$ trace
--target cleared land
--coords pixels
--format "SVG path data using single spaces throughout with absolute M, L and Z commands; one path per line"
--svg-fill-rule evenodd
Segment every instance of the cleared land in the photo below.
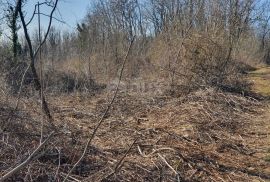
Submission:
M 71 176 L 70 180 L 89 181 L 172 181 L 178 179 L 188 181 L 266 181 L 270 179 L 270 111 L 269 102 L 256 100 L 248 97 L 244 97 L 238 94 L 226 93 L 210 88 L 209 89 L 196 91 L 186 96 L 175 98 L 165 94 L 137 93 L 129 94 L 125 92 L 120 92 L 112 108 L 98 132 L 84 159 Z M 62 131 L 50 143 L 42 157 L 28 166 L 28 168 L 36 168 L 36 174 L 27 174 L 27 168 L 12 179 L 17 181 L 22 175 L 27 182 L 30 178 L 40 181 L 47 181 L 51 179 L 61 180 L 81 155 L 87 138 L 92 132 L 107 105 L 112 95 L 102 92 L 92 96 L 86 95 L 76 95 L 48 96 L 49 102 L 52 109 L 56 125 Z M 40 124 L 41 116 L 39 103 L 26 98 L 21 101 L 20 108 L 13 117 L 13 123 L 7 125 L 7 132 L 1 136 L 0 169 L 3 174 L 16 164 L 20 163 L 39 143 Z M 263 85 L 268 85 L 269 80 L 264 79 L 270 75 L 270 68 L 263 68 L 249 74 L 248 79 L 255 80 L 253 90 L 266 96 L 268 92 Z M 2 121 L 7 119 L 12 108 L 4 103 L 0 113 Z

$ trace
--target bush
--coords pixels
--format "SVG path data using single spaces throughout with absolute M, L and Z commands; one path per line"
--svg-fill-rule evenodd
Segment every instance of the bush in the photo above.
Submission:
M 24 76 L 23 85 L 28 85 L 32 83 L 33 77 L 30 69 L 26 70 L 28 66 L 27 63 L 23 62 L 24 61 L 19 61 L 15 63 L 10 60 L 12 59 L 4 59 L 6 60 L 2 60 L 0 64 L 1 68 L 1 70 L 0 70 L 2 74 L 1 76 L 5 82 L 7 86 L 7 89 L 13 94 L 17 94 L 20 89 L 21 85 L 22 79 Z
M 211 35 L 211 33 L 202 33 L 192 32 L 186 39 L 180 38 L 176 36 L 169 39 L 160 38 L 156 43 L 155 40 L 149 56 L 153 64 L 157 64 L 167 72 L 163 76 L 170 78 L 172 93 L 180 92 L 185 94 L 201 88 L 214 87 L 220 88 L 232 92 L 241 92 L 249 87 L 248 83 L 244 81 L 244 73 L 254 69 L 254 68 L 238 61 L 231 55 L 234 55 L 234 49 L 231 49 L 230 45 L 226 38 L 226 34 L 215 35 Z
M 54 70 L 56 71 L 49 71 L 45 73 L 44 83 L 44 87 L 46 91 L 51 92 L 61 93 L 62 92 L 72 92 L 76 91 L 91 92 L 96 92 L 101 90 L 105 88 L 105 85 L 100 85 L 95 82 L 90 76 L 90 79 L 87 75 L 83 74 L 80 74 L 80 75 L 73 72 L 62 72 L 58 71 Z

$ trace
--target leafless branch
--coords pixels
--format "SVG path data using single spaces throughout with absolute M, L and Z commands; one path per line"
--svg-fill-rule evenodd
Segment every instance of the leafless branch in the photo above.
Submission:
M 113 104 L 116 98 L 117 94 L 119 90 L 119 86 L 122 79 L 123 73 L 125 66 L 126 63 L 132 47 L 133 43 L 135 39 L 135 37 L 134 36 L 131 42 L 124 60 L 121 68 L 118 83 L 115 92 L 111 101 L 107 107 L 107 108 L 96 126 L 92 134 L 88 140 L 85 146 L 83 153 L 79 159 L 74 165 L 65 178 L 64 181 L 65 182 L 76 167 L 82 160 L 86 154 L 88 148 L 95 136 L 102 123 L 103 123 L 105 118 Z
M 6 174 L 0 178 L 0 182 L 4 182 L 6 180 L 11 177 L 18 172 L 23 168 L 34 160 L 41 156 L 36 157 L 37 155 L 44 146 L 50 139 L 53 135 L 55 133 L 51 133 L 47 138 L 47 139 L 42 142 L 29 156 L 26 160 L 10 171 Z
M 28 22 L 27 24 L 26 22 L 26 26 L 28 26 L 32 21 L 33 20 L 36 13 L 37 8 L 37 4 L 36 3 L 34 11 L 29 21 Z
M 115 167 L 114 173 L 117 173 L 115 172 L 119 171 L 120 167 L 121 166 L 123 161 L 131 150 L 132 148 L 136 143 L 138 139 L 138 137 L 137 137 L 130 146 L 129 148 L 123 156 L 119 161 Z
M 166 160 L 160 153 L 157 153 L 157 154 L 166 165 L 174 172 L 177 178 L 177 181 L 180 182 L 180 178 L 179 174 Z
M 39 51 L 42 46 L 46 41 L 47 37 L 48 37 L 51 26 L 52 25 L 53 15 L 56 9 L 58 2 L 58 0 L 56 0 L 53 8 L 49 16 L 50 16 L 50 18 L 47 30 L 43 40 L 42 39 L 41 43 L 37 49 L 34 54 L 34 58 L 36 57 Z
M 11 121 L 14 114 L 14 112 L 16 112 L 18 108 L 20 99 L 21 97 L 22 89 L 26 74 L 28 71 L 30 67 L 30 63 L 25 70 L 22 76 L 22 78 L 20 84 L 19 90 L 18 92 L 16 101 L 14 109 L 10 111 L 9 116 L 6 122 L 3 122 L 3 130 L 5 130 L 5 124 L 10 122 Z
M 109 178 L 113 175 L 115 174 L 121 169 L 123 161 L 131 150 L 132 148 L 136 143 L 138 139 L 138 137 L 137 137 L 130 146 L 129 148 L 119 161 L 115 166 L 114 169 L 114 171 L 113 171 L 103 179 L 107 179 Z
M 25 21 L 22 9 L 22 0 L 17 0 L 17 2 L 16 6 L 18 10 L 21 20 L 25 36 L 29 49 L 30 56 L 31 60 L 30 66 L 32 71 L 36 88 L 40 93 L 41 96 L 41 85 L 35 66 L 35 62 L 37 54 L 42 46 L 45 42 L 50 30 L 52 22 L 53 16 L 53 14 L 56 8 L 58 1 L 58 0 L 55 1 L 54 6 L 50 14 L 50 19 L 46 34 L 43 40 L 35 52 L 34 52 L 31 41 L 28 31 L 26 22 Z M 43 108 L 44 113 L 45 113 L 52 125 L 52 117 L 47 103 L 45 97 L 41 97 L 42 100 L 41 101 L 44 107 Z
M 53 19 L 61 23 L 65 24 L 66 22 L 63 21 L 55 17 L 52 17 Z M 43 13 L 39 13 L 42 15 L 48 17 L 49 17 L 51 16 Z M 36 14 L 37 14 L 37 13 L 36 12 Z

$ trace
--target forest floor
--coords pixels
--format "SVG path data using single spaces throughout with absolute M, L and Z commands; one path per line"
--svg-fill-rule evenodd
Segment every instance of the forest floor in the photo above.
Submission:
M 267 98 L 270 94 L 270 68 L 261 68 L 248 74 L 248 78 L 253 84 L 252 88 L 254 92 L 262 95 L 266 98 L 261 101 L 243 95 L 225 92 L 212 88 L 202 89 L 184 96 L 173 96 L 166 94 L 147 92 L 130 92 L 120 91 L 110 111 L 105 118 L 88 150 L 84 159 L 71 175 L 68 181 L 181 181 L 270 181 L 270 102 Z M 112 92 L 101 92 L 93 95 L 85 94 L 74 94 L 48 95 L 48 100 L 54 119 L 55 124 L 60 130 L 62 134 L 56 136 L 49 146 L 44 156 L 31 164 L 13 179 L 19 181 L 61 181 L 71 167 L 81 156 L 87 139 L 94 129 L 112 97 Z M 17 124 L 12 123 L 9 127 L 6 134 L 1 134 L 0 149 L 0 176 L 10 169 L 14 164 L 28 156 L 30 152 L 34 150 L 39 143 L 39 137 L 41 116 L 40 105 L 35 97 L 21 98 L 19 110 L 13 119 L 17 120 Z M 0 101 L 0 122 L 9 116 L 9 107 L 6 103 L 15 103 L 11 97 L 9 101 Z M 44 133 L 48 132 L 45 127 Z

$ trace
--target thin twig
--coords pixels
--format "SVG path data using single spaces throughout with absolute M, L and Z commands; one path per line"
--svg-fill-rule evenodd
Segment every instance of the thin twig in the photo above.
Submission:
M 50 31 L 52 23 L 53 17 L 53 15 L 57 7 L 58 1 L 59 0 L 56 0 L 54 4 L 53 8 L 49 16 L 50 16 L 48 28 L 47 26 L 47 30 L 45 34 L 44 38 L 41 42 L 41 43 L 37 49 L 36 50 L 34 54 L 34 57 L 36 57 L 40 49 L 43 45 L 45 43 Z
M 165 150 L 169 150 L 174 152 L 176 151 L 172 148 L 164 147 L 166 148 L 153 149 L 153 151 L 149 154 L 147 155 L 143 153 L 139 145 L 137 147 L 140 155 L 145 158 L 147 158 L 153 156 L 153 154 L 154 154 L 161 151 Z
M 66 24 L 66 22 L 59 19 L 55 17 L 52 17 L 53 19 L 61 23 Z M 39 13 L 41 15 L 48 17 L 49 17 L 51 16 L 44 13 Z M 37 14 L 38 14 L 38 13 L 34 13 Z
M 61 149 L 57 149 L 58 151 L 58 165 L 55 175 L 54 179 L 56 179 L 59 174 L 59 170 L 61 165 Z
M 76 177 L 70 176 L 69 177 L 70 179 L 76 182 L 81 182 L 81 180 L 74 178 Z M 62 172 L 60 174 L 61 176 L 65 176 L 68 175 Z
M 180 182 L 180 178 L 179 174 L 166 160 L 160 153 L 157 153 L 157 154 L 166 165 L 174 172 L 177 178 L 177 182 L 178 180 Z
M 11 177 L 18 172 L 27 165 L 34 160 L 35 160 L 39 157 L 37 157 L 36 156 L 38 153 L 49 140 L 53 135 L 54 133 L 53 131 L 47 138 L 47 139 L 42 142 L 29 156 L 26 160 L 10 171 L 6 174 L 0 178 L 0 182 L 4 182 L 6 180 Z M 38 156 L 40 157 L 42 156 Z
M 115 167 L 114 172 L 115 173 L 119 171 L 120 167 L 120 166 L 127 155 L 131 150 L 135 143 L 137 142 L 138 138 L 139 137 L 137 137 L 126 152 L 123 156 L 119 161 Z
M 111 176 L 115 174 L 121 169 L 123 161 L 131 150 L 132 148 L 135 144 L 139 138 L 137 137 L 126 152 L 116 165 L 114 168 L 114 169 L 110 174 L 106 175 L 107 176 L 102 179 L 107 179 L 111 177 Z
M 22 0 L 17 0 L 16 6 L 17 8 L 16 9 L 19 13 L 23 28 L 25 37 L 29 48 L 29 52 L 31 60 L 30 66 L 32 71 L 33 77 L 34 82 L 37 90 L 40 92 L 42 91 L 41 89 L 41 85 L 35 66 L 35 62 L 37 54 L 42 46 L 45 42 L 49 33 L 51 26 L 53 18 L 53 14 L 57 6 L 58 0 L 55 0 L 54 6 L 50 14 L 50 18 L 48 27 L 44 39 L 43 39 L 38 47 L 35 52 L 34 52 L 31 40 L 28 32 L 27 25 L 25 21 L 25 18 L 22 9 Z M 43 111 L 45 113 L 49 120 L 51 125 L 55 128 L 52 121 L 54 121 L 53 120 L 46 100 L 45 97 L 41 98 L 41 102 L 42 102 L 44 106 Z
M 2 130 L 5 131 L 6 123 L 9 123 L 12 119 L 14 115 L 14 114 L 17 110 L 19 105 L 19 102 L 21 97 L 22 89 L 26 74 L 30 67 L 30 64 L 29 64 L 23 74 L 20 84 L 19 90 L 18 92 L 16 101 L 14 109 L 10 111 L 8 118 L 6 122 L 3 122 Z
M 88 148 L 90 144 L 94 138 L 99 128 L 104 121 L 104 120 L 110 109 L 115 100 L 116 97 L 119 90 L 119 86 L 122 78 L 125 65 L 131 50 L 131 48 L 135 39 L 135 37 L 133 37 L 130 44 L 126 55 L 121 68 L 118 83 L 116 89 L 116 90 L 111 101 L 107 107 L 107 108 L 96 126 L 92 134 L 88 140 L 86 144 L 83 152 L 81 156 L 77 162 L 76 162 L 72 168 L 68 173 L 63 182 L 65 182 L 76 167 L 82 160 L 86 154 Z

